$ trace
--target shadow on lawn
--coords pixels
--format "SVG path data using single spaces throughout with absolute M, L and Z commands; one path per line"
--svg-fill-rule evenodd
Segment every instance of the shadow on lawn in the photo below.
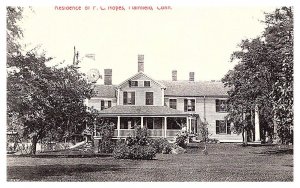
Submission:
M 7 167 L 7 181 L 42 181 L 43 178 L 49 176 L 65 176 L 80 175 L 80 173 L 93 172 L 113 171 L 117 171 L 120 170 L 119 166 L 117 165 L 101 165 L 83 164 L 80 164 L 76 165 L 51 165 L 29 166 L 15 166 Z
M 287 149 L 279 149 L 273 150 L 275 149 L 269 150 L 268 150 L 257 153 L 255 154 L 270 155 L 293 155 L 293 149 L 289 148 L 285 148 Z

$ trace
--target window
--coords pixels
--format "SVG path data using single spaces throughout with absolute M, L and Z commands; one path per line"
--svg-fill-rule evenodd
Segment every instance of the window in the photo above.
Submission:
M 224 120 L 216 120 L 216 134 L 231 134 L 231 126 L 229 122 Z
M 101 100 L 101 110 L 103 110 L 111 107 L 111 103 L 113 102 L 109 101 Z
M 124 91 L 123 94 L 123 105 L 135 105 L 135 92 L 128 92 Z
M 153 92 L 146 92 L 146 103 L 145 101 L 146 105 L 153 105 Z
M 129 87 L 138 87 L 138 81 L 129 81 Z
M 222 100 L 216 99 L 216 112 L 227 112 L 227 104 L 226 100 Z
M 145 124 L 146 122 L 147 129 L 162 129 L 163 122 L 162 118 L 156 117 L 146 117 L 145 120 Z
M 167 123 L 167 129 L 181 129 L 182 124 L 185 124 L 186 120 L 186 118 L 168 118 Z
M 175 109 L 177 109 L 177 99 L 169 99 L 169 107 Z
M 185 112 L 190 111 L 195 111 L 195 99 L 185 99 L 184 102 L 184 110 Z
M 144 81 L 144 87 L 150 87 L 150 81 Z

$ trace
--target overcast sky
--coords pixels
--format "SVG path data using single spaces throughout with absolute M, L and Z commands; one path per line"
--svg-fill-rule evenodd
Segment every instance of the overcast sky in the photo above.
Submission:
M 135 11 L 131 10 L 121 11 L 55 11 L 54 6 L 38 7 L 33 6 L 33 11 L 27 9 L 22 24 L 24 31 L 24 41 L 29 49 L 41 44 L 41 49 L 45 50 L 48 56 L 55 57 L 49 65 L 54 65 L 65 60 L 65 64 L 72 63 L 74 44 L 79 52 L 79 59 L 83 58 L 80 64 L 84 73 L 92 68 L 96 68 L 103 74 L 103 68 L 113 68 L 113 83 L 118 84 L 137 72 L 137 54 L 145 54 L 145 73 L 156 80 L 171 80 L 171 70 L 178 70 L 178 80 L 188 80 L 188 72 L 195 71 L 195 80 L 220 80 L 228 70 L 233 68 L 234 64 L 230 62 L 230 56 L 242 39 L 258 37 L 266 26 L 259 21 L 264 20 L 264 12 L 274 11 L 275 7 L 235 6 L 212 7 L 194 6 L 172 6 L 172 10 L 164 11 Z M 87 53 L 95 53 L 96 61 L 82 57 Z M 104 82 L 100 79 L 98 83 Z

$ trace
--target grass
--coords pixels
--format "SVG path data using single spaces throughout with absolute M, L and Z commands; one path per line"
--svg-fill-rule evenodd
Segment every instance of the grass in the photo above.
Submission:
M 293 150 L 291 147 L 283 146 L 244 147 L 237 144 L 210 144 L 208 147 L 208 155 L 203 155 L 200 147 L 189 148 L 185 154 L 172 155 L 170 154 L 157 154 L 156 159 L 147 161 L 135 160 L 118 160 L 111 157 L 77 158 L 42 158 L 20 157 L 7 157 L 7 180 L 10 181 L 148 181 L 213 181 L 293 181 Z

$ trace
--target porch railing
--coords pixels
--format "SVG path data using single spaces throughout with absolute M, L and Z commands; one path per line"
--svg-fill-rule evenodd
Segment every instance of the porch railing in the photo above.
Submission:
M 148 129 L 149 136 L 152 137 L 164 137 L 164 129 Z M 120 137 L 126 137 L 130 135 L 135 135 L 135 130 L 133 129 L 120 129 Z M 177 129 L 167 129 L 166 134 L 167 137 L 174 137 L 179 133 L 180 133 L 181 130 Z M 118 130 L 114 130 L 114 137 L 117 137 L 118 135 Z
M 174 137 L 182 131 L 180 129 L 176 129 L 170 130 L 167 129 L 166 133 L 167 137 Z

